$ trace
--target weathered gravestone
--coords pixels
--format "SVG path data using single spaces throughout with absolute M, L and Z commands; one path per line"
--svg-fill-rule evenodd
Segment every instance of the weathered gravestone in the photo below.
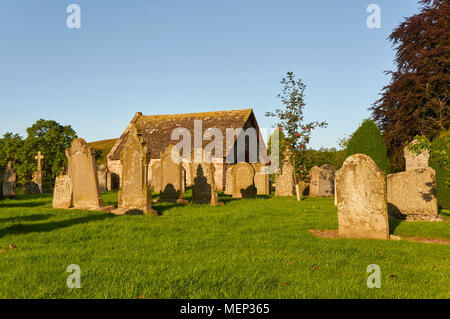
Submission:
M 66 149 L 66 156 L 67 156 L 70 175 L 72 179 L 73 191 L 73 201 L 75 209 L 92 210 L 110 210 L 114 207 L 109 206 L 107 207 L 103 206 L 103 201 L 100 195 L 97 171 L 95 160 L 95 150 L 87 145 L 86 141 L 81 138 L 73 139 L 70 149 Z
M 257 192 L 257 195 L 270 195 L 269 174 L 265 173 L 268 168 L 269 167 L 262 163 L 251 164 L 255 171 L 254 181 Z
M 209 204 L 213 206 L 218 205 L 223 203 L 218 201 L 218 197 L 217 193 L 215 189 L 214 170 L 214 166 L 212 162 L 210 154 L 206 154 L 202 157 L 203 151 L 202 149 L 195 149 L 193 158 L 194 160 L 191 165 L 191 175 L 193 179 L 192 190 L 192 195 L 193 203 L 198 204 Z M 201 163 L 196 162 L 195 158 L 201 158 Z M 195 157 L 195 153 L 201 154 Z
M 275 191 L 275 196 L 294 196 L 294 169 L 290 161 L 290 153 L 288 150 L 285 154 L 285 158 L 281 167 L 279 171 L 276 175 L 275 184 L 276 182 Z
M 333 165 L 325 164 L 320 167 L 314 166 L 310 171 L 310 177 L 311 181 L 310 185 L 310 196 L 317 197 L 334 197 L 334 190 L 335 168 Z
M 150 159 L 150 151 L 147 147 L 143 138 L 139 130 L 133 125 L 130 130 L 120 155 L 120 159 L 123 169 L 121 187 L 118 194 L 118 208 L 112 212 L 118 214 L 147 214 L 150 212 L 155 215 L 158 213 L 150 208 L 152 200 L 151 192 L 148 186 L 148 167 Z
M 32 182 L 33 182 L 38 185 L 40 192 L 43 193 L 43 184 L 45 175 L 45 171 L 42 170 L 43 164 L 43 160 L 45 157 L 39 150 L 38 153 L 35 157 L 35 158 L 37 161 L 37 171 L 33 172 L 32 178 Z
M 41 189 L 40 189 L 39 185 L 34 182 L 31 181 L 24 184 L 26 185 L 23 186 L 23 190 L 25 194 L 30 195 L 35 194 L 39 194 L 41 193 Z
M 438 205 L 436 195 L 436 181 L 435 170 L 428 166 L 429 154 L 428 150 L 423 151 L 419 154 L 416 154 L 405 147 L 404 153 L 406 164 L 406 171 L 388 175 L 387 182 L 387 196 L 389 213 L 390 217 L 409 220 L 436 221 L 442 221 L 446 219 L 438 215 Z M 411 144 L 417 143 L 417 141 L 413 141 Z
M 232 181 L 232 192 L 233 198 L 254 198 L 256 195 L 256 189 L 254 183 L 255 172 L 252 166 L 248 163 L 243 162 L 234 165 L 231 171 Z
M 438 214 L 438 204 L 436 196 L 436 183 L 435 170 L 430 167 L 425 168 L 410 170 L 403 172 L 388 175 L 387 184 L 387 195 L 389 215 L 394 218 L 410 220 L 439 221 L 445 220 Z
M 2 188 L 3 197 L 8 198 L 15 198 L 16 194 L 16 185 L 17 175 L 14 169 L 11 161 L 9 161 L 3 175 Z
M 298 184 L 299 188 L 299 192 L 300 196 L 304 196 L 308 195 L 309 191 L 310 184 L 303 181 L 299 181 Z
M 73 194 L 72 180 L 70 176 L 60 174 L 62 175 L 56 178 L 53 197 L 52 207 L 56 209 L 56 208 L 61 209 L 69 209 L 71 205 Z
M 182 164 L 181 168 L 182 182 L 181 188 L 181 192 L 184 193 L 186 192 L 187 183 L 187 179 L 186 170 L 184 166 Z
M 389 228 L 386 195 L 386 191 L 385 172 L 379 168 L 371 158 L 363 154 L 354 154 L 346 159 L 341 169 L 336 172 L 336 186 L 338 209 L 339 235 L 344 237 L 357 238 L 389 239 Z
M 155 160 L 151 166 L 151 188 L 152 186 L 154 192 L 158 194 L 161 190 L 161 161 L 159 160 L 156 161 Z
M 181 158 L 177 158 L 178 156 L 178 151 L 177 147 L 173 145 L 169 145 L 160 155 L 161 163 L 161 169 L 160 180 L 161 190 L 159 200 L 161 202 L 171 202 L 186 203 L 183 199 L 182 185 L 183 181 L 182 170 Z
M 231 174 L 232 168 L 234 166 L 231 166 L 226 169 L 226 175 L 225 179 L 226 183 L 225 185 L 225 189 L 224 193 L 227 195 L 232 195 L 233 193 L 232 189 L 233 179 Z
M 107 167 L 103 164 L 101 164 L 97 166 L 97 172 L 99 184 L 99 188 L 100 192 L 106 192 L 108 189 L 108 171 Z
M 427 168 L 429 165 L 429 161 L 430 155 L 428 150 L 423 150 L 420 154 L 416 154 L 408 149 L 408 145 L 404 148 L 405 166 L 405 170 L 407 171 L 416 169 Z M 415 145 L 413 144 L 417 144 L 417 140 L 413 140 L 410 144 Z

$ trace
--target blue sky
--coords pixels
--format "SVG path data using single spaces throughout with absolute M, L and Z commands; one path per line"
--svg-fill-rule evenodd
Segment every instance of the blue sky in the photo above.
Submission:
M 94 0 L 27 0 L 0 0 L 0 134 L 10 131 L 26 136 L 25 129 L 40 118 L 51 119 L 72 126 L 80 136 L 89 141 L 119 137 L 134 114 L 139 111 L 145 114 L 170 114 L 246 108 L 253 108 L 260 127 L 271 127 L 274 120 L 265 118 L 264 113 L 278 106 L 277 94 L 281 91 L 280 80 L 287 71 L 292 71 L 306 83 L 306 120 L 328 121 L 328 128 L 314 132 L 311 143 L 314 148 L 336 146 L 338 139 L 353 132 L 370 113 L 367 109 L 378 97 L 379 92 L 390 80 L 382 71 L 393 68 L 394 51 L 387 37 L 402 20 L 418 11 L 417 0 L 326 0 L 322 1 L 206 0 L 155 1 L 151 0 L 116 1 Z M 381 29 L 370 29 L 366 26 L 367 6 L 374 3 L 381 7 Z M 66 7 L 73 2 L 81 7 L 81 29 L 68 29 Z

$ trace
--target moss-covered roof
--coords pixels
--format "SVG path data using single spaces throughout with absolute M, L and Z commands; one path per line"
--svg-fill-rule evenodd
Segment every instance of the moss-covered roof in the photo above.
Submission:
M 174 144 L 179 141 L 171 141 L 171 135 L 174 129 L 179 128 L 186 128 L 191 132 L 192 144 L 194 136 L 194 120 L 201 120 L 203 133 L 209 128 L 217 128 L 221 130 L 225 139 L 227 128 L 246 128 L 249 124 L 258 129 L 255 117 L 252 109 L 243 109 L 241 110 L 219 111 L 214 112 L 192 113 L 164 115 L 144 115 L 137 113 L 107 157 L 112 160 L 118 160 L 120 157 L 120 152 L 122 148 L 123 142 L 125 140 L 131 125 L 135 125 L 140 131 L 151 154 L 151 158 L 159 158 L 161 152 L 170 144 Z M 211 141 L 204 141 L 204 146 Z

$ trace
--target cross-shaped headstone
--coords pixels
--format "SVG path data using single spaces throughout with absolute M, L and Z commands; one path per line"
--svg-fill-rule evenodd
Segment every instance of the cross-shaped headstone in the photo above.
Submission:
M 44 154 L 43 156 L 40 151 L 38 151 L 38 155 L 36 156 L 35 157 L 36 161 L 37 159 L 38 165 L 38 172 L 41 172 L 42 170 L 42 162 L 44 158 Z

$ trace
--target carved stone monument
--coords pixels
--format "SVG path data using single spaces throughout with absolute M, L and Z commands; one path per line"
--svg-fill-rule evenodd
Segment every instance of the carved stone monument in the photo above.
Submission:
M 53 208 L 64 209 L 70 209 L 72 200 L 73 196 L 72 180 L 70 176 L 64 175 L 61 174 L 59 177 L 56 177 L 54 192 L 52 206 Z
M 102 199 L 100 195 L 97 171 L 95 160 L 95 150 L 87 145 L 86 141 L 81 138 L 73 139 L 70 149 L 66 149 L 66 155 L 68 160 L 69 174 L 72 178 L 73 192 L 73 201 L 75 209 L 92 210 L 112 210 L 112 206 L 104 207 Z
M 157 212 L 151 209 L 152 197 L 151 192 L 148 186 L 148 167 L 150 160 L 150 151 L 147 147 L 139 129 L 134 124 L 130 130 L 124 146 L 120 154 L 120 160 L 123 168 L 121 188 L 118 194 L 118 208 L 112 212 L 118 214 L 146 214 L 151 213 L 157 216 Z
M 336 172 L 336 185 L 338 213 L 339 235 L 345 237 L 360 238 L 389 239 L 389 228 L 386 195 L 386 191 L 385 172 L 379 168 L 371 158 L 363 154 L 354 154 L 346 159 L 341 169 Z
M 256 188 L 254 184 L 255 171 L 252 166 L 248 163 L 243 162 L 238 164 L 234 165 L 231 171 L 232 181 L 233 198 L 254 198 L 256 195 Z

